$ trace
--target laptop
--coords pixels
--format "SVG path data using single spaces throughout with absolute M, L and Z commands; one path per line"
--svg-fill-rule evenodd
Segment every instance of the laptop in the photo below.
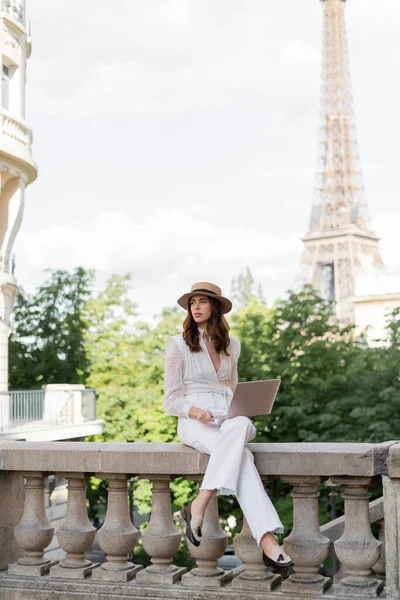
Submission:
M 281 381 L 278 379 L 264 380 L 246 382 L 241 382 L 237 384 L 228 412 L 227 418 L 232 418 L 238 416 L 243 416 L 252 417 L 267 414 L 271 412 Z

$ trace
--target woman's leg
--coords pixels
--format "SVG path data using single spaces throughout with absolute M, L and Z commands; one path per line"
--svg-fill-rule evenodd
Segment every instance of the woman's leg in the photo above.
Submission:
M 256 430 L 251 421 L 245 417 L 237 417 L 225 421 L 220 428 L 213 424 L 202 424 L 192 419 L 180 430 L 180 438 L 182 442 L 210 455 L 209 462 L 204 476 L 199 495 L 192 503 L 192 516 L 203 516 L 206 508 L 215 491 L 236 495 L 254 537 L 269 556 L 271 548 L 278 546 L 276 539 L 270 532 L 279 530 L 283 531 L 283 526 L 266 492 L 254 463 L 254 458 L 250 450 L 246 447 L 246 443 L 255 437 Z
M 191 418 L 180 418 L 178 425 L 178 436 L 183 443 L 207 454 L 211 454 L 212 450 L 219 439 L 220 434 L 220 430 L 216 423 L 203 424 L 200 422 Z M 201 527 L 203 516 L 208 505 L 216 490 L 204 490 L 202 489 L 197 496 L 191 503 L 192 527 L 195 537 L 197 537 L 196 526 Z
M 255 436 L 256 430 L 251 421 L 246 417 L 235 417 L 237 418 L 227 419 L 219 428 L 215 423 L 203 424 L 196 420 L 188 418 L 180 421 L 178 429 L 178 434 L 182 442 L 202 452 L 211 454 L 200 490 L 217 490 L 221 493 L 236 495 L 244 449 L 247 442 Z
M 265 489 L 257 469 L 254 463 L 254 457 L 250 450 L 246 447 L 244 451 L 237 491 L 237 499 L 251 531 L 258 544 L 269 554 L 270 547 L 277 545 L 276 539 L 271 532 L 283 532 L 283 526 L 275 509 Z M 270 535 L 264 535 L 270 532 Z
M 242 511 L 259 546 L 262 539 L 267 532 L 283 531 L 283 526 L 272 503 L 265 490 L 259 474 L 255 466 L 253 454 L 246 445 L 248 441 L 254 437 L 255 429 L 251 421 L 245 417 L 237 417 L 225 421 L 221 427 L 219 437 L 213 448 L 201 488 L 201 490 L 217 490 L 223 493 L 230 493 L 236 495 Z M 263 546 L 278 545 L 273 535 L 267 535 L 263 541 Z
M 224 421 L 220 428 L 218 437 L 215 442 L 210 454 L 210 457 L 201 487 L 201 490 L 212 490 L 217 489 L 219 493 L 237 495 L 237 488 L 242 466 L 243 454 L 247 442 L 255 436 L 256 432 L 255 428 L 251 421 L 246 417 L 236 417 Z

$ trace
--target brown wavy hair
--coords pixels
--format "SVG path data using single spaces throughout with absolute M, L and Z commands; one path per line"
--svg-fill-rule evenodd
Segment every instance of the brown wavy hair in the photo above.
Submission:
M 215 347 L 216 352 L 219 354 L 223 352 L 228 356 L 230 355 L 227 349 L 230 343 L 229 331 L 230 329 L 228 322 L 222 312 L 222 307 L 220 302 L 216 299 L 206 296 L 210 302 L 212 310 L 211 315 L 207 323 L 207 331 Z M 183 337 L 188 347 L 191 352 L 201 352 L 200 339 L 200 335 L 198 330 L 198 326 L 192 315 L 190 302 L 191 298 L 188 299 L 188 313 L 183 324 Z

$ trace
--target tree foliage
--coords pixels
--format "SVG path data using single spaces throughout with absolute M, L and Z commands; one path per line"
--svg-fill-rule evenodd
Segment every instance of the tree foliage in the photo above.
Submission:
M 88 301 L 85 312 L 85 337 L 86 347 L 91 367 L 87 385 L 95 389 L 98 395 L 97 409 L 99 417 L 105 420 L 104 434 L 97 439 L 119 441 L 170 441 L 175 438 L 174 427 L 175 419 L 167 415 L 162 409 L 163 388 L 164 350 L 168 337 L 176 333 L 180 322 L 176 309 L 163 311 L 160 322 L 153 328 L 137 320 L 137 305 L 130 300 L 130 280 L 128 276 L 113 276 L 107 283 L 105 289 Z
M 92 439 L 99 441 L 163 442 L 178 441 L 176 434 L 176 419 L 165 413 L 162 406 L 164 383 L 164 355 L 167 339 L 180 331 L 182 320 L 178 307 L 163 310 L 154 328 L 137 320 L 137 305 L 130 300 L 130 278 L 126 276 L 114 276 L 109 279 L 104 290 L 88 301 L 85 312 L 85 340 L 91 368 L 88 384 L 95 389 L 98 396 L 97 407 L 97 417 L 104 419 L 104 432 Z M 142 514 L 149 513 L 151 503 L 150 482 L 140 479 L 135 486 L 135 504 Z M 193 496 L 194 484 L 178 478 L 172 484 L 175 508 L 181 507 Z M 104 500 L 104 490 L 100 490 L 91 482 L 88 487 L 88 495 L 91 506 L 96 505 L 101 508 L 99 501 Z
M 353 326 L 341 326 L 334 317 L 331 304 L 318 296 L 311 286 L 307 286 L 299 293 L 289 292 L 287 299 L 278 301 L 272 309 L 267 309 L 263 304 L 254 302 L 238 311 L 234 317 L 234 331 L 242 341 L 242 351 L 239 363 L 239 375 L 241 380 L 280 378 L 282 383 L 272 414 L 256 419 L 259 441 L 266 440 L 277 442 L 316 441 L 379 441 L 399 438 L 400 427 L 397 421 L 390 418 L 400 397 L 398 367 L 400 356 L 398 311 L 394 313 L 389 321 L 388 344 L 377 347 L 368 347 L 357 338 Z
M 379 442 L 400 438 L 400 422 L 397 417 L 400 394 L 400 307 L 389 316 L 386 344 L 369 347 L 351 326 L 343 326 L 335 320 L 332 304 L 324 300 L 309 286 L 296 293 L 292 291 L 272 306 L 268 307 L 248 268 L 234 283 L 237 310 L 231 317 L 232 333 L 240 337 L 242 348 L 239 364 L 239 378 L 243 381 L 280 378 L 282 383 L 272 414 L 254 419 L 258 433 L 256 441 L 285 442 Z M 33 295 L 21 291 L 16 302 L 10 342 L 10 386 L 36 388 L 50 382 L 83 383 L 94 388 L 98 394 L 97 414 L 105 423 L 103 434 L 94 439 L 108 441 L 176 441 L 176 419 L 166 414 L 162 409 L 164 354 L 167 339 L 181 331 L 183 315 L 178 307 L 164 309 L 152 325 L 140 321 L 137 306 L 132 300 L 130 276 L 112 276 L 100 292 L 93 292 L 93 273 L 79 268 L 70 273 L 54 270 Z M 291 500 L 287 495 L 288 487 L 272 481 L 270 491 L 288 528 L 291 524 Z M 174 509 L 182 506 L 194 495 L 195 489 L 191 482 L 180 479 L 173 481 Z M 138 481 L 134 498 L 143 513 L 149 510 L 151 494 L 148 482 Z M 93 481 L 87 486 L 93 514 L 104 500 L 105 486 Z M 223 517 L 232 514 L 240 518 L 240 512 L 231 496 L 220 501 L 220 512 Z M 322 496 L 323 521 L 329 517 Z
M 242 307 L 250 304 L 255 301 L 261 303 L 265 303 L 265 301 L 261 287 L 261 285 L 257 285 L 253 275 L 249 267 L 247 267 L 243 273 L 239 273 L 232 281 L 231 290 L 231 297 L 234 305 Z
M 93 272 L 79 267 L 70 273 L 62 270 L 46 270 L 47 278 L 31 295 L 20 288 L 17 295 L 14 310 L 11 320 L 11 331 L 9 345 L 9 387 L 14 388 L 40 388 L 42 384 L 55 383 L 85 383 L 89 370 L 89 362 L 86 355 L 84 340 L 85 325 L 82 314 L 85 305 L 92 292 Z

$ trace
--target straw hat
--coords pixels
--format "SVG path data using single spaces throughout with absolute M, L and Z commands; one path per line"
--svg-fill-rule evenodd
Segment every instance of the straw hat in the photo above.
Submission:
M 186 293 L 179 298 L 177 302 L 180 306 L 186 310 L 188 310 L 189 301 L 190 297 L 196 294 L 199 294 L 217 299 L 222 304 L 222 310 L 223 314 L 228 313 L 232 308 L 232 304 L 230 300 L 226 298 L 221 295 L 221 288 L 211 283 L 207 282 L 200 282 L 192 285 L 190 292 Z

